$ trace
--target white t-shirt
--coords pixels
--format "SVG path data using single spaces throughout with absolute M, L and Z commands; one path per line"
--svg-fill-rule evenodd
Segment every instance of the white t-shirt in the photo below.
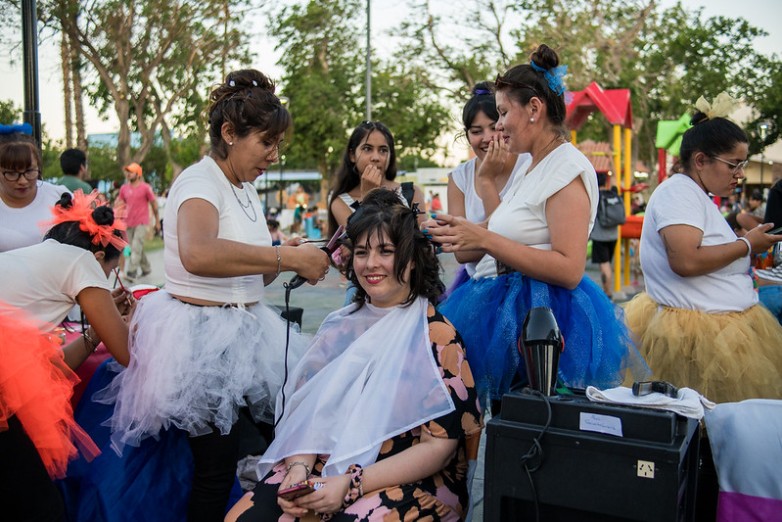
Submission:
M 177 230 L 178 211 L 184 202 L 193 198 L 205 200 L 217 209 L 219 215 L 218 234 L 219 238 L 257 246 L 271 246 L 271 238 L 256 190 L 251 183 L 243 183 L 243 188 L 232 191 L 231 184 L 215 161 L 207 156 L 198 163 L 184 170 L 172 185 L 167 200 L 164 219 L 166 224 L 164 231 L 164 259 L 166 278 L 166 290 L 172 294 L 199 299 L 228 303 L 250 303 L 260 301 L 264 294 L 263 275 L 256 275 L 216 278 L 198 276 L 190 273 L 183 267 L 179 254 Z
M 41 243 L 31 246 L 0 253 L 0 272 L 4 282 L 0 286 L 0 300 L 25 311 L 31 316 L 50 326 L 59 324 L 76 303 L 76 297 L 84 288 L 95 287 L 111 291 L 106 274 L 92 253 L 81 248 L 60 243 L 52 238 Z
M 711 246 L 734 242 L 737 237 L 712 200 L 692 179 L 682 173 L 669 178 L 654 191 L 647 205 L 641 237 L 640 259 L 648 294 L 659 304 L 671 307 L 709 312 L 742 311 L 757 303 L 758 298 L 749 275 L 750 262 L 749 257 L 745 256 L 710 274 L 690 277 L 682 277 L 674 273 L 670 266 L 659 230 L 672 225 L 688 225 L 703 231 L 702 246 Z
M 570 143 L 566 143 L 558 147 L 547 156 L 532 170 L 525 174 L 521 172 L 514 177 L 514 182 L 489 220 L 488 226 L 489 230 L 525 245 L 545 250 L 550 250 L 550 233 L 546 217 L 546 201 L 578 177 L 582 179 L 590 200 L 590 212 L 589 231 L 593 226 L 596 214 L 599 195 L 595 170 L 587 158 Z M 474 278 L 480 278 L 497 276 L 495 259 L 487 255 L 478 264 Z
M 51 207 L 58 201 L 63 193 L 70 192 L 65 186 L 54 185 L 44 181 L 37 188 L 35 199 L 28 205 L 22 208 L 11 208 L 0 199 L 0 252 L 33 245 L 41 242 L 47 230 L 46 226 L 42 227 L 41 224 L 52 219 Z
M 465 218 L 469 221 L 475 223 L 483 222 L 486 218 L 485 208 L 482 200 L 475 189 L 475 166 L 477 158 L 472 159 L 457 166 L 449 175 L 457 187 L 464 195 Z M 501 201 L 513 183 L 514 178 L 518 172 L 525 172 L 533 159 L 529 153 L 519 155 L 512 171 L 505 185 L 499 194 Z M 476 262 L 464 263 L 468 274 L 472 277 L 475 272 L 477 264 Z

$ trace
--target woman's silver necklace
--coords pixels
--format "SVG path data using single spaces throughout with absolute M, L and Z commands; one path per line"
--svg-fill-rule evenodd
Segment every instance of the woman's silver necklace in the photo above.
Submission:
M 243 203 L 238 196 L 233 184 L 229 180 L 229 184 L 233 193 L 243 212 L 246 216 L 249 219 L 253 222 L 257 222 L 257 213 L 251 201 L 250 196 L 246 191 L 246 187 L 243 185 L 242 189 L 247 199 L 246 203 Z M 249 208 L 252 212 L 252 216 L 248 211 Z

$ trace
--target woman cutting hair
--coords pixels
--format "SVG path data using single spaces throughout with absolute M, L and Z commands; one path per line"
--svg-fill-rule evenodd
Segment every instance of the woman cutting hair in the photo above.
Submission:
M 480 257 L 473 278 L 455 290 L 439 309 L 453 321 L 465 340 L 481 399 L 499 400 L 515 380 L 524 375 L 523 363 L 517 350 L 517 342 L 525 316 L 532 307 L 546 306 L 552 309 L 567 344 L 559 364 L 560 379 L 569 386 L 583 389 L 587 386 L 610 387 L 621 384 L 628 365 L 632 365 L 638 377 L 645 375 L 645 365 L 635 349 L 616 308 L 584 272 L 587 242 L 597 212 L 598 190 L 595 171 L 588 159 L 566 140 L 564 126 L 565 112 L 563 75 L 567 66 L 560 66 L 557 54 L 544 44 L 532 54 L 530 64 L 516 65 L 496 79 L 497 127 L 512 154 L 530 153 L 533 159 L 526 171 L 515 176 L 514 182 L 486 224 L 475 224 L 461 217 L 439 214 L 425 225 L 445 252 L 463 252 Z
M 234 427 L 239 409 L 247 404 L 257 420 L 272 420 L 274 399 L 283 379 L 287 335 L 290 339 L 289 361 L 294 364 L 307 344 L 306 338 L 289 330 L 277 311 L 264 304 L 264 287 L 284 271 L 292 271 L 313 283 L 325 276 L 330 262 L 322 250 L 295 239 L 274 247 L 253 182 L 278 160 L 279 147 L 292 118 L 275 94 L 274 84 L 258 70 L 243 70 L 230 73 L 223 84 L 211 91 L 209 113 L 210 154 L 178 176 L 170 190 L 165 210 L 165 289 L 142 299 L 131 327 L 131 348 L 134 363 L 116 378 L 102 400 L 117 400 L 111 421 L 113 444 L 120 450 L 124 444 L 138 445 L 141 441 L 173 426 L 187 432 L 195 466 L 187 520 L 217 520 L 223 517 L 236 472 L 239 437 Z

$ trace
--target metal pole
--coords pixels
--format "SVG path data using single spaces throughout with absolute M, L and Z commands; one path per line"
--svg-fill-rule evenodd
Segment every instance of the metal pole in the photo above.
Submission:
M 768 121 L 761 121 L 758 125 L 759 135 L 761 142 L 761 155 L 760 178 L 760 186 L 761 194 L 763 191 L 763 185 L 764 163 L 764 157 L 765 141 L 767 136 L 770 129 L 770 125 Z
M 371 42 L 370 31 L 371 27 L 370 8 L 371 0 L 367 0 L 366 5 L 367 22 L 366 23 L 366 121 L 372 121 L 372 98 L 371 75 Z
M 280 186 L 279 193 L 280 197 L 279 206 L 279 213 L 281 216 L 282 211 L 285 207 L 283 189 L 284 191 L 283 178 L 283 173 L 285 161 L 285 157 L 283 154 L 280 158 L 280 167 L 279 178 Z
M 37 29 L 36 0 L 22 0 L 22 7 L 23 62 L 24 66 L 24 121 L 33 127 L 33 135 L 40 148 L 42 144 L 41 137 L 41 120 L 39 100 L 38 79 Z

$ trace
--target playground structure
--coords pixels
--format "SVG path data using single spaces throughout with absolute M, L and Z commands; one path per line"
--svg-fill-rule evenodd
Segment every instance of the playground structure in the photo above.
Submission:
M 613 171 L 617 185 L 623 198 L 627 220 L 626 224 L 619 227 L 619 239 L 614 254 L 615 275 L 614 280 L 614 292 L 620 292 L 622 287 L 630 284 L 630 239 L 639 239 L 643 217 L 630 215 L 630 196 L 633 179 L 632 162 L 632 117 L 631 94 L 629 89 L 602 89 L 594 80 L 583 91 L 572 92 L 573 98 L 567 106 L 566 124 L 571 130 L 571 139 L 573 144 L 577 144 L 577 130 L 584 124 L 591 113 L 599 111 L 613 127 Z
M 678 157 L 680 151 L 683 134 L 690 128 L 690 116 L 686 112 L 677 120 L 664 120 L 658 122 L 655 145 L 658 151 L 658 183 L 662 182 L 667 177 L 666 166 L 668 153 L 672 156 Z

